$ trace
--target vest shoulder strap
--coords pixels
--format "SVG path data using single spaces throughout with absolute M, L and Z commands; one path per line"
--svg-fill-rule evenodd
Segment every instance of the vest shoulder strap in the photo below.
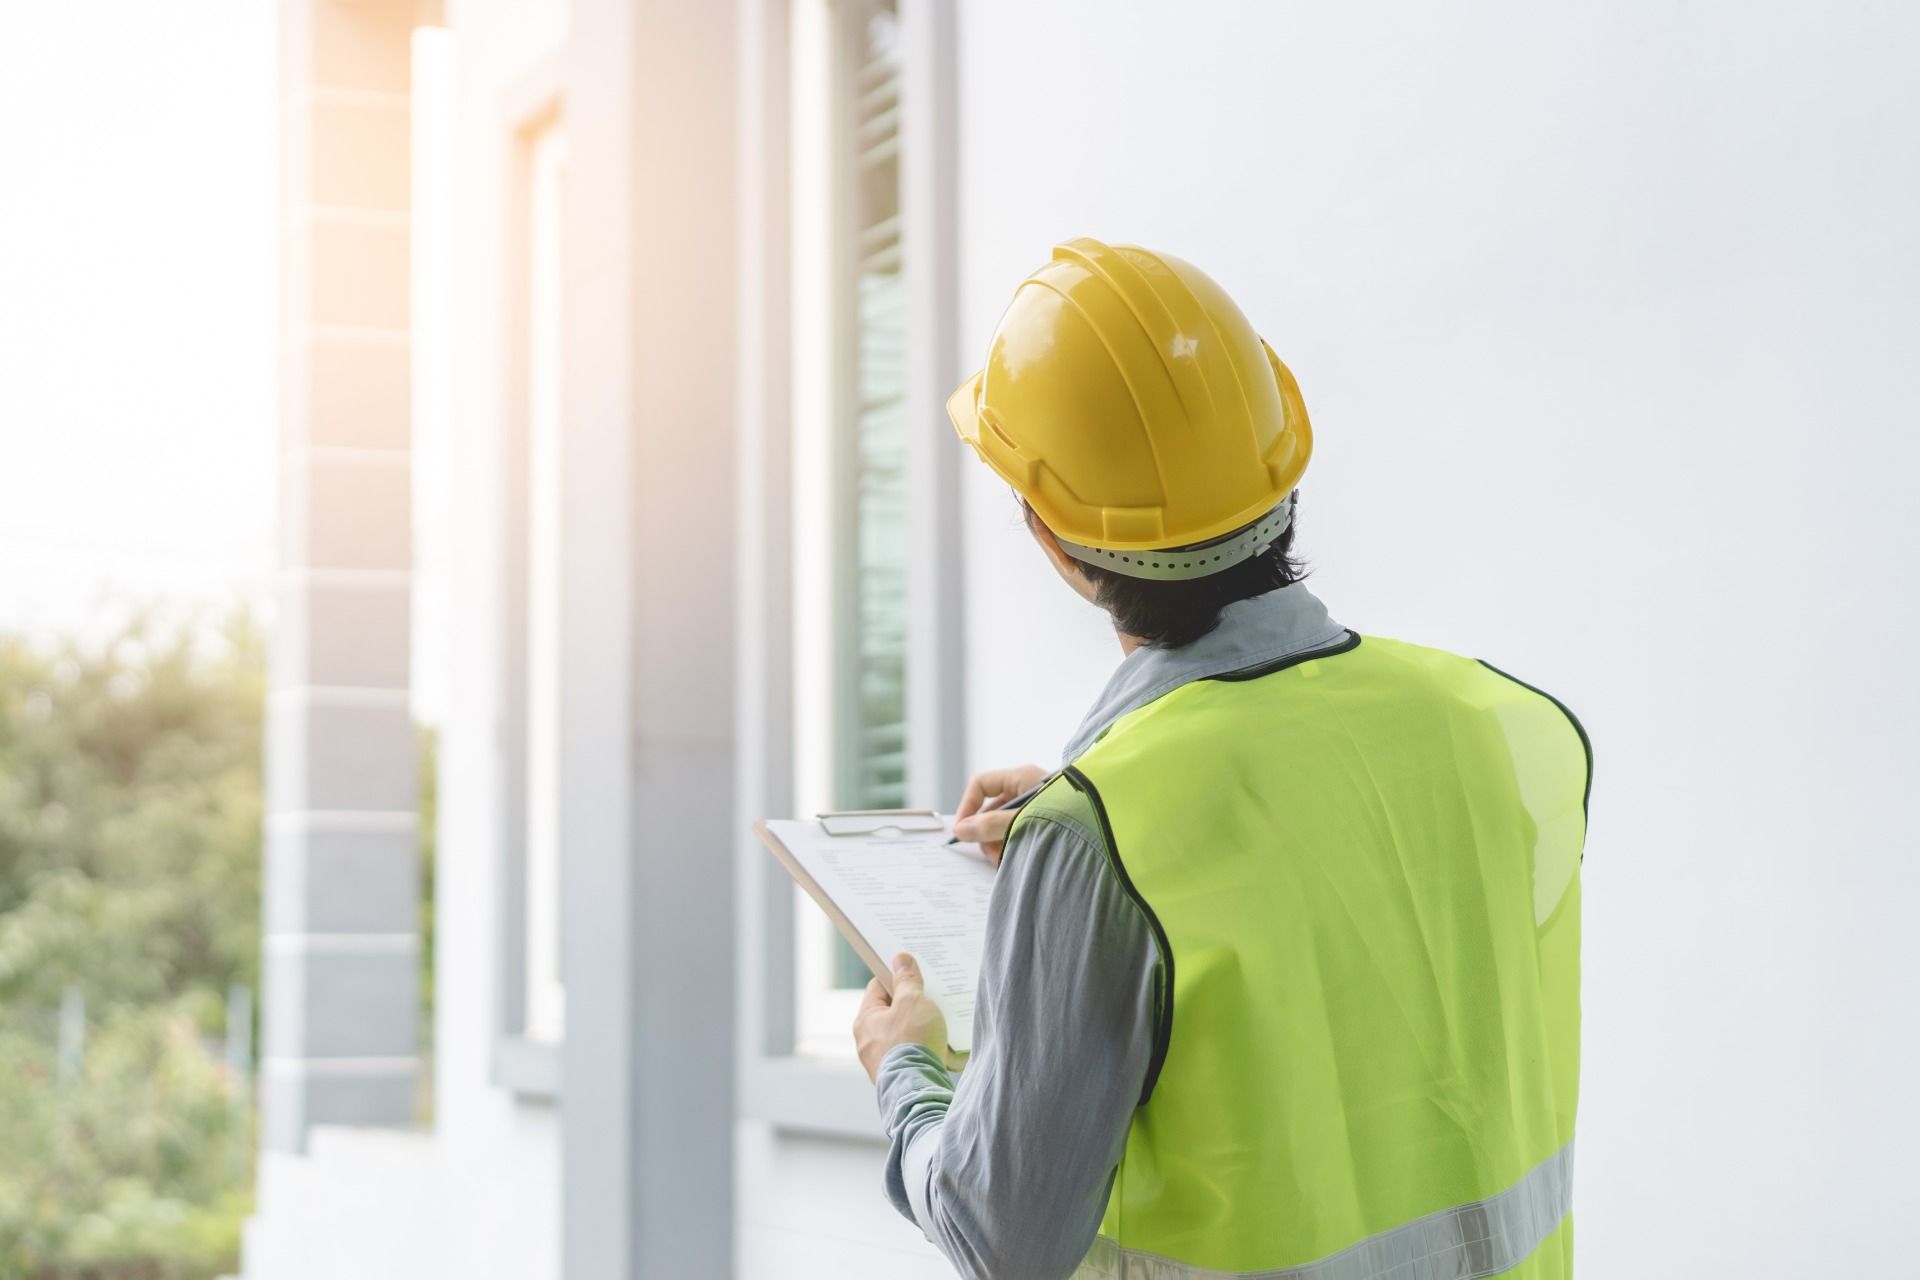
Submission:
M 1099 817 L 1090 798 L 1072 784 L 1064 772 L 1057 775 L 1022 807 L 1009 834 L 1009 849 L 1012 845 L 1013 836 L 1030 823 L 1041 821 L 1051 822 L 1069 829 L 1096 848 L 1104 848 L 1105 840 Z

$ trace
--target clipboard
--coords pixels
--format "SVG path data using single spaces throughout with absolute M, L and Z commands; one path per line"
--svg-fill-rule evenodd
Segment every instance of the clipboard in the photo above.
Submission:
M 927 991 L 947 1016 L 951 1050 L 963 1053 L 970 1047 L 972 1016 L 987 905 L 994 877 L 993 867 L 975 847 L 948 845 L 949 819 L 929 810 L 876 810 L 821 814 L 813 820 L 755 820 L 751 829 L 803 891 L 811 897 L 885 990 L 892 991 L 889 957 L 897 951 L 910 951 L 919 959 Z
M 890 964 L 879 956 L 858 929 L 797 858 L 770 830 L 765 819 L 752 822 L 752 830 L 799 886 L 829 918 L 836 930 L 891 994 Z M 828 817 L 871 818 L 891 811 L 848 811 L 835 815 L 821 814 L 818 819 L 828 835 L 841 838 L 851 835 L 869 835 L 886 829 L 884 824 L 867 826 L 859 832 L 834 831 L 826 825 Z
M 833 837 L 866 836 L 892 831 L 907 832 L 945 830 L 945 823 L 932 809 L 872 809 L 823 812 L 815 815 L 826 834 Z

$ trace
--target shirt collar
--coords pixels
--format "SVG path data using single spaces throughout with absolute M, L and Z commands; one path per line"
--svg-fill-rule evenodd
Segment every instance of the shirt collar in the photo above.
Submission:
M 1066 748 L 1062 759 L 1070 763 L 1095 743 L 1117 719 L 1189 682 L 1235 672 L 1332 645 L 1345 635 L 1347 630 L 1332 620 L 1322 602 L 1297 583 L 1227 605 L 1216 628 L 1196 641 L 1177 648 L 1140 647 L 1124 658 Z

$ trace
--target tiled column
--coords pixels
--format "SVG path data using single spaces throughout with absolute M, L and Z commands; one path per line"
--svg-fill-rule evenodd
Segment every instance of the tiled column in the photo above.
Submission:
M 408 704 L 410 575 L 409 356 L 409 74 L 411 33 L 420 12 L 414 0 L 282 0 L 281 111 L 282 360 L 280 566 L 268 704 L 262 1103 L 262 1141 L 269 1150 L 300 1151 L 313 1124 L 398 1125 L 411 1121 L 418 1070 L 418 872 L 415 846 L 416 744 Z

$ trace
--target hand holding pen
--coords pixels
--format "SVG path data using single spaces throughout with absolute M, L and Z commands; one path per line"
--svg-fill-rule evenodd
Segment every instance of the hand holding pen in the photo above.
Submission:
M 980 772 L 971 779 L 957 809 L 951 844 L 963 841 L 977 843 L 993 865 L 998 866 L 1007 833 L 1019 808 L 1029 801 L 1054 775 L 1036 764 Z

